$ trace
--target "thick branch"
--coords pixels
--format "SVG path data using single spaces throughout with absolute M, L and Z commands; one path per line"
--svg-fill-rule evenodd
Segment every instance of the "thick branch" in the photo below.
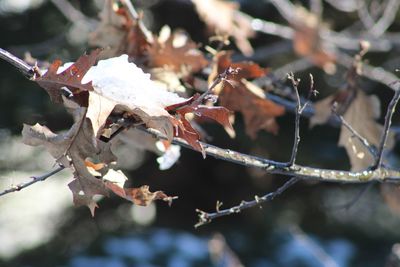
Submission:
M 231 162 L 236 164 L 263 169 L 267 173 L 298 177 L 304 180 L 310 180 L 328 182 L 351 183 L 366 183 L 372 181 L 400 183 L 400 171 L 380 166 L 382 167 L 372 170 L 367 170 L 354 172 L 350 171 L 334 170 L 309 167 L 294 164 L 288 168 L 287 162 L 279 162 L 245 154 L 228 149 L 225 149 L 205 143 L 201 143 L 207 155 L 223 160 Z M 142 127 L 138 127 L 138 128 L 160 139 L 167 140 L 166 136 L 156 130 Z M 175 137 L 172 142 L 175 144 L 194 150 L 191 146 L 181 139 Z

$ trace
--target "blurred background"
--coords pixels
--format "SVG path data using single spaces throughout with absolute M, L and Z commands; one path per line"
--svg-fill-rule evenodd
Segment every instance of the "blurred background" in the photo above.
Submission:
M 195 230 L 194 225 L 198 220 L 195 210 L 215 211 L 216 201 L 222 201 L 225 208 L 274 190 L 285 182 L 287 177 L 266 174 L 257 169 L 247 168 L 207 157 L 204 161 L 200 153 L 182 148 L 180 159 L 170 170 L 160 171 L 155 154 L 130 147 L 121 147 L 117 153 L 121 160 L 120 164 L 134 186 L 148 184 L 154 190 L 162 190 L 168 194 L 180 196 L 171 207 L 161 201 L 146 207 L 139 207 L 117 197 L 101 199 L 94 219 L 85 207 L 73 208 L 72 195 L 67 186 L 73 176 L 67 169 L 47 180 L 20 191 L 0 197 L 0 266 L 122 267 L 127 266 L 151 267 L 222 266 L 226 267 L 303 266 L 399 266 L 400 210 L 397 188 L 392 188 L 386 196 L 378 185 L 345 185 L 329 183 L 300 182 L 272 202 L 231 216 L 221 218 Z M 89 48 L 88 36 L 96 27 L 104 0 L 0 0 L 0 46 L 21 58 L 51 61 L 59 58 L 65 62 L 74 61 Z M 47 126 L 55 132 L 67 129 L 72 125 L 72 119 L 62 106 L 51 103 L 47 93 L 36 84 L 26 79 L 15 69 L 4 61 L 0 62 L 0 191 L 27 180 L 32 176 L 48 172 L 54 165 L 54 161 L 44 149 L 30 147 L 21 143 L 20 133 L 23 123 L 32 124 L 38 122 Z M 370 37 L 372 46 L 380 40 L 388 46 L 379 46 L 365 57 L 369 64 L 382 67 L 392 74 L 400 62 L 398 38 L 395 32 L 400 30 L 400 15 L 396 1 L 327 0 L 323 1 L 295 1 L 291 3 L 321 12 L 324 22 L 334 31 L 351 37 L 353 33 Z M 227 47 L 235 51 L 233 58 L 237 60 L 250 59 L 271 70 L 275 78 L 280 81 L 288 71 L 295 70 L 296 76 L 307 79 L 309 72 L 314 75 L 319 100 L 343 86 L 346 68 L 338 65 L 334 74 L 313 65 L 294 52 L 292 41 L 277 34 L 266 33 L 259 27 L 266 21 L 290 27 L 277 6 L 288 1 L 244 0 L 238 2 L 241 12 L 259 20 L 251 20 L 256 35 L 250 40 L 255 52 L 245 58 L 233 42 Z M 254 141 L 246 135 L 242 118 L 238 115 L 235 122 L 236 138 L 232 140 L 219 125 L 207 124 L 202 126 L 212 138 L 211 143 L 226 148 L 281 161 L 289 160 L 293 140 L 294 116 L 288 112 L 277 119 L 280 129 L 278 136 L 261 131 Z M 154 33 L 159 32 L 162 26 L 168 25 L 173 29 L 183 29 L 198 43 L 207 44 L 209 36 L 206 26 L 189 0 L 145 0 L 131 2 L 143 15 L 144 25 Z M 324 125 L 309 128 L 309 118 L 303 118 L 301 122 L 301 140 L 297 163 L 304 165 L 324 168 L 349 169 L 350 165 L 345 149 L 337 146 L 340 130 L 338 126 Z M 389 87 L 363 78 L 363 89 L 381 99 L 381 110 L 385 111 L 392 94 Z M 369 34 L 364 20 L 377 18 L 389 8 L 394 14 L 387 29 L 379 35 Z M 399 168 L 398 149 L 396 145 L 387 158 L 392 168 Z M 352 56 L 357 53 L 357 44 L 349 49 L 341 49 L 344 54 Z M 362 195 L 354 204 L 345 206 L 362 191 Z M 394 129 L 400 124 L 397 112 L 393 121 Z M 308 83 L 300 84 L 301 93 L 307 92 Z

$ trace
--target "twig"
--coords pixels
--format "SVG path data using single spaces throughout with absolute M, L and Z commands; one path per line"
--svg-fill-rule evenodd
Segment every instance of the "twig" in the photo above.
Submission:
M 301 101 L 298 89 L 298 85 L 300 81 L 300 79 L 295 79 L 293 72 L 292 72 L 288 74 L 288 78 L 292 83 L 295 92 L 296 98 L 295 121 L 295 125 L 294 142 L 291 155 L 290 161 L 288 162 L 288 166 L 291 166 L 295 164 L 296 156 L 297 156 L 298 146 L 300 142 L 300 119 L 302 114 L 309 102 L 311 97 L 317 93 L 314 89 L 314 80 L 312 75 L 310 73 L 310 88 L 307 100 L 304 104 L 301 104 Z
M 397 88 L 398 87 L 394 86 L 394 82 L 398 81 L 398 77 L 395 75 L 391 73 L 380 67 L 378 67 L 372 66 L 363 61 L 362 67 L 362 71 L 361 76 L 362 76 L 370 80 L 378 82 L 385 85 L 386 86 L 395 91 L 397 91 Z M 351 68 L 353 64 L 354 60 L 354 58 L 346 54 L 338 52 L 336 55 L 336 62 L 341 65 L 347 68 Z
M 257 18 L 250 17 L 249 15 L 242 13 L 244 15 L 250 19 L 251 21 L 251 26 L 254 31 L 257 31 L 266 34 L 277 36 L 286 39 L 293 39 L 294 34 L 294 30 L 292 28 L 269 21 L 262 20 Z
M 5 191 L 0 192 L 0 196 L 2 196 L 7 194 L 13 192 L 19 191 L 27 187 L 28 187 L 37 182 L 46 180 L 48 178 L 59 172 L 65 168 L 64 166 L 59 166 L 58 168 L 50 172 L 40 176 L 33 176 L 31 181 L 26 182 L 13 186 L 8 189 L 4 190 Z
M 144 34 L 147 40 L 152 41 L 153 39 L 153 37 L 151 31 L 147 29 L 140 18 L 140 16 L 132 4 L 130 0 L 120 0 L 121 3 L 126 7 L 129 12 L 129 14 L 133 20 L 138 20 L 139 26 L 142 31 Z
M 34 73 L 34 67 L 31 66 L 19 58 L 13 55 L 7 51 L 1 48 L 0 49 L 0 58 L 6 61 L 11 64 L 21 72 L 25 77 L 29 77 L 29 78 L 33 77 Z
M 323 5 L 322 0 L 310 0 L 310 8 L 311 12 L 315 14 L 320 18 L 322 17 L 323 9 Z
M 238 69 L 235 69 L 231 67 L 229 67 L 222 73 L 217 75 L 217 76 L 212 83 L 208 88 L 206 92 L 205 92 L 196 99 L 195 102 L 199 103 L 199 104 L 210 94 L 217 85 L 223 81 L 226 81 L 229 75 L 234 75 L 238 74 Z
M 199 227 L 211 222 L 213 220 L 220 217 L 230 215 L 235 213 L 239 213 L 244 210 L 252 207 L 260 205 L 265 202 L 272 201 L 276 197 L 280 195 L 289 188 L 299 181 L 300 179 L 296 177 L 292 177 L 280 187 L 276 191 L 270 192 L 265 195 L 261 197 L 255 196 L 255 199 L 251 201 L 242 201 L 239 205 L 226 209 L 220 210 L 219 207 L 220 205 L 217 204 L 217 209 L 215 212 L 209 213 L 203 211 L 196 208 L 196 212 L 198 212 L 199 222 L 195 226 L 195 228 Z
M 380 143 L 378 147 L 377 157 L 376 158 L 373 168 L 380 168 L 382 164 L 383 152 L 386 145 L 387 140 L 390 128 L 392 121 L 392 117 L 395 111 L 395 109 L 400 97 L 400 88 L 396 90 L 394 95 L 387 109 L 387 112 L 385 116 L 385 121 L 383 129 L 383 132 L 381 136 Z
M 332 110 L 333 112 L 337 117 L 340 121 L 343 126 L 347 128 L 352 134 L 355 137 L 360 141 L 369 152 L 375 160 L 377 158 L 377 154 L 375 148 L 370 144 L 366 138 L 365 138 L 359 133 L 345 120 L 343 116 L 337 113 L 337 110 L 336 105 L 333 105 Z
M 297 154 L 299 142 L 300 142 L 300 120 L 302 109 L 300 98 L 298 90 L 298 85 L 300 81 L 300 79 L 295 79 L 294 75 L 295 74 L 292 73 L 288 74 L 288 78 L 292 83 L 292 85 L 294 89 L 296 97 L 296 101 L 295 120 L 295 125 L 294 142 L 291 155 L 290 161 L 288 162 L 288 166 L 292 166 L 295 162 Z
M 92 25 L 96 24 L 96 20 L 90 18 L 86 16 L 80 11 L 73 6 L 69 1 L 63 0 L 51 0 L 52 3 L 60 12 L 66 19 L 73 23 L 76 23 L 80 21 L 85 21 Z
M 372 28 L 375 23 L 375 21 L 370 14 L 368 8 L 367 3 L 363 0 L 358 0 L 358 5 L 359 5 L 357 10 L 358 14 L 360 20 L 364 26 L 365 29 L 369 29 Z
M 379 20 L 378 20 L 372 28 L 370 28 L 369 33 L 377 37 L 381 36 L 393 22 L 395 20 L 397 12 L 400 6 L 400 1 L 396 0 L 389 0 L 383 13 Z

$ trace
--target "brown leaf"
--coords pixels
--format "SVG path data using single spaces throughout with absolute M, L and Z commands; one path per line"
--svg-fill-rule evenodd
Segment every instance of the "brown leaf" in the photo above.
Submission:
M 90 55 L 83 55 L 72 65 L 60 73 L 57 73 L 62 61 L 57 60 L 53 62 L 47 71 L 44 75 L 35 79 L 38 84 L 45 89 L 50 96 L 51 100 L 56 103 L 63 103 L 62 96 L 62 87 L 66 87 L 71 93 L 72 91 L 74 101 L 78 103 L 82 106 L 88 107 L 88 91 L 94 90 L 93 89 L 91 82 L 84 84 L 81 83 L 81 81 L 89 69 L 96 61 L 101 50 L 97 49 L 97 50 L 92 51 Z
M 103 9 L 100 14 L 100 22 L 96 29 L 89 37 L 89 46 L 96 47 L 107 48 L 102 55 L 103 58 L 108 58 L 121 55 L 125 53 L 136 60 L 138 60 L 145 56 L 149 42 L 139 26 L 139 20 L 132 20 L 128 15 L 124 7 L 119 7 L 115 4 L 115 0 L 106 0 L 104 4 Z
M 382 126 L 376 122 L 380 115 L 380 106 L 379 99 L 375 96 L 368 96 L 361 89 L 350 87 L 345 90 L 341 90 L 336 94 L 329 96 L 315 104 L 315 114 L 310 121 L 310 126 L 312 126 L 325 123 L 331 115 L 332 105 L 335 101 L 338 105 L 337 112 L 342 115 L 346 122 L 372 145 L 378 146 L 380 141 L 380 136 L 382 132 Z M 369 151 L 346 127 L 342 125 L 338 145 L 345 148 L 350 160 L 352 170 L 356 171 L 365 169 L 373 164 L 374 158 Z M 392 147 L 394 142 L 393 135 L 390 133 L 388 140 L 387 147 Z
M 117 184 L 106 180 L 106 186 L 117 195 L 130 201 L 137 205 L 143 206 L 147 206 L 155 200 L 163 200 L 169 202 L 171 201 L 171 197 L 169 197 L 161 191 L 151 192 L 149 190 L 149 186 L 145 185 L 138 188 L 122 188 Z
M 327 48 L 325 43 L 323 43 L 320 34 L 321 26 L 321 22 L 317 16 L 317 15 L 310 13 L 302 7 L 296 8 L 296 16 L 292 22 L 292 26 L 295 31 L 294 37 L 293 41 L 294 51 L 300 56 L 308 57 L 315 65 L 323 68 L 326 72 L 331 74 L 336 71 L 335 62 L 335 55 Z
M 121 50 L 127 54 L 137 62 L 144 59 L 147 56 L 148 50 L 151 44 L 150 40 L 148 40 L 146 36 L 140 27 L 140 19 L 132 20 L 127 19 L 126 28 L 129 29 L 126 39 L 125 43 L 121 43 Z
M 202 105 L 196 101 L 199 96 L 195 94 L 195 96 L 181 103 L 174 104 L 165 108 L 168 111 L 173 114 L 176 114 L 175 119 L 171 120 L 174 126 L 177 130 L 176 136 L 181 138 L 187 141 L 191 146 L 197 150 L 202 152 L 205 158 L 204 150 L 199 142 L 200 137 L 197 131 L 192 127 L 190 123 L 186 118 L 186 114 L 193 114 L 198 117 L 205 117 L 213 120 L 219 123 L 223 126 L 232 130 L 233 132 L 233 128 L 231 124 L 229 119 L 230 111 L 224 107 L 218 107 Z
M 95 158 L 100 162 L 107 164 L 116 160 L 110 149 L 111 144 L 107 144 L 100 141 L 94 137 L 91 124 L 89 120 L 85 119 L 85 108 L 80 108 L 80 119 L 76 121 L 68 132 L 61 134 L 54 134 L 47 128 L 39 125 L 31 126 L 25 125 L 22 132 L 24 144 L 37 146 L 42 144 L 59 163 L 66 167 L 70 167 L 74 173 L 74 179 L 69 185 L 72 192 L 75 205 L 87 205 L 91 211 L 93 216 L 96 205 L 93 199 L 94 195 L 109 195 L 104 185 L 103 181 L 93 176 L 86 165 L 86 160 L 88 157 Z
M 219 34 L 228 35 L 233 37 L 237 46 L 243 54 L 249 56 L 253 53 L 253 49 L 248 39 L 249 38 L 254 36 L 254 32 L 251 26 L 251 20 L 238 11 L 240 5 L 231 2 L 218 0 L 192 0 L 200 16 L 211 30 Z
M 284 114 L 284 108 L 265 98 L 263 98 L 255 94 L 253 89 L 248 84 L 247 79 L 262 77 L 267 73 L 267 70 L 262 68 L 255 63 L 249 62 L 232 63 L 230 59 L 230 53 L 225 52 L 221 52 L 216 55 L 214 70 L 209 79 L 209 81 L 214 79 L 218 73 L 223 73 L 226 69 L 230 67 L 238 69 L 238 74 L 228 77 L 228 81 L 224 83 L 220 91 L 216 90 L 219 95 L 219 103 L 230 110 L 242 113 L 246 127 L 246 132 L 250 137 L 255 138 L 258 131 L 262 129 L 272 133 L 277 134 L 279 127 L 274 118 Z
M 357 95 L 349 106 L 343 116 L 346 121 L 371 144 L 377 146 L 379 145 L 380 136 L 382 131 L 382 126 L 375 121 L 379 118 L 380 112 L 380 104 L 378 98 L 375 96 L 368 96 L 361 90 L 357 90 Z M 364 169 L 372 165 L 374 161 L 374 158 L 360 141 L 359 139 L 353 137 L 352 133 L 342 125 L 338 145 L 343 146 L 346 150 L 349 157 L 352 168 L 351 169 L 356 171 Z
M 148 66 L 152 68 L 157 68 L 161 67 L 176 72 L 181 73 L 182 76 L 186 76 L 189 74 L 198 72 L 208 65 L 208 61 L 204 57 L 202 52 L 198 49 L 198 45 L 189 39 L 189 37 L 184 32 L 176 31 L 172 34 L 168 33 L 165 40 L 160 40 L 160 38 L 155 38 L 154 42 L 149 46 L 148 51 L 149 62 Z

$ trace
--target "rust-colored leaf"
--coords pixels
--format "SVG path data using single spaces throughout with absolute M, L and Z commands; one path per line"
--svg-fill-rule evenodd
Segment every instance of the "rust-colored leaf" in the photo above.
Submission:
M 250 88 L 246 79 L 250 79 L 264 76 L 268 70 L 262 68 L 257 64 L 250 62 L 231 63 L 229 52 L 221 52 L 216 55 L 214 70 L 209 79 L 209 81 L 214 79 L 218 73 L 223 73 L 226 69 L 230 67 L 238 69 L 238 73 L 229 77 L 227 82 L 224 82 L 221 88 L 215 92 L 219 94 L 219 100 L 220 104 L 230 110 L 242 113 L 246 128 L 246 132 L 250 137 L 255 138 L 258 131 L 262 129 L 274 134 L 278 133 L 279 127 L 274 118 L 284 114 L 284 108 L 265 98 L 255 94 Z
M 150 186 L 144 185 L 138 188 L 122 188 L 117 184 L 106 180 L 106 186 L 117 195 L 130 201 L 137 205 L 144 206 L 148 206 L 152 202 L 156 200 L 162 200 L 170 202 L 172 198 L 168 196 L 162 191 L 150 192 L 149 187 Z
M 233 131 L 233 128 L 231 124 L 229 119 L 230 111 L 224 107 L 218 106 L 219 107 L 202 105 L 196 101 L 199 96 L 195 94 L 195 96 L 181 103 L 175 104 L 164 108 L 171 113 L 175 114 L 175 118 L 171 121 L 176 129 L 175 136 L 179 137 L 187 141 L 191 146 L 197 150 L 202 152 L 204 157 L 205 155 L 202 147 L 199 142 L 200 136 L 196 130 L 192 126 L 186 118 L 186 114 L 190 113 L 198 117 L 205 117 L 213 120 L 219 123 L 223 126 Z
M 66 69 L 59 73 L 58 70 L 61 64 L 61 61 L 57 60 L 52 63 L 50 67 L 44 75 L 35 79 L 38 84 L 45 89 L 50 96 L 51 100 L 56 103 L 63 103 L 62 98 L 62 88 L 65 87 L 73 94 L 72 99 L 80 105 L 86 107 L 88 106 L 88 91 L 94 90 L 93 89 L 91 82 L 84 84 L 81 83 L 81 81 L 89 69 L 96 61 L 101 51 L 98 49 L 93 51 L 88 55 L 81 56 L 76 62 Z
M 189 74 L 198 72 L 208 65 L 208 61 L 204 57 L 202 52 L 198 49 L 198 45 L 189 39 L 189 38 L 184 32 L 176 31 L 171 34 L 168 32 L 165 40 L 161 40 L 157 37 L 148 49 L 148 53 L 149 67 L 154 68 L 160 67 L 180 73 L 183 77 Z
M 298 55 L 304 57 L 308 57 L 315 65 L 320 67 L 324 69 L 326 73 L 334 73 L 336 69 L 335 64 L 335 55 L 330 51 L 328 49 L 320 36 L 321 22 L 315 14 L 310 13 L 303 8 L 300 7 L 296 9 L 296 16 L 291 23 L 293 28 L 295 31 L 293 42 L 294 50 Z
M 89 44 L 93 47 L 98 47 L 107 48 L 102 55 L 104 58 L 108 58 L 118 56 L 122 54 L 127 54 L 136 61 L 141 60 L 145 57 L 146 51 L 150 43 L 141 29 L 139 25 L 139 20 L 135 20 L 131 19 L 125 7 L 120 7 L 116 5 L 114 0 L 105 0 L 103 9 L 100 14 L 100 22 L 95 31 L 90 34 L 89 39 Z

